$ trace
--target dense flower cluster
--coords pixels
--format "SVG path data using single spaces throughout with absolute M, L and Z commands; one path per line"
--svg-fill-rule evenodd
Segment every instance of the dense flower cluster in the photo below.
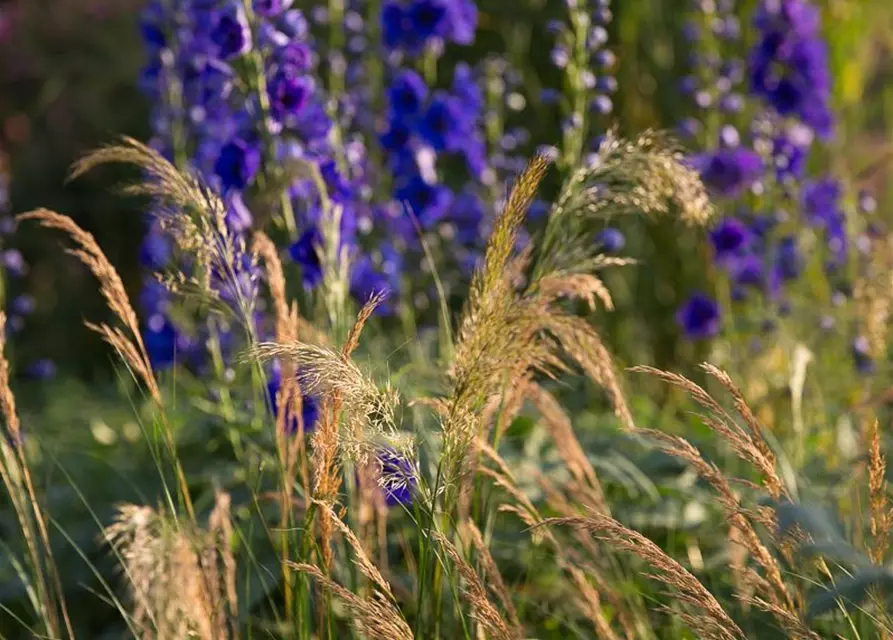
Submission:
M 203 0 L 189 0 L 174 14 L 162 4 L 150 4 L 144 15 L 143 33 L 152 55 L 144 80 L 158 110 L 154 119 L 158 144 L 171 158 L 186 159 L 222 194 L 227 204 L 228 247 L 245 246 L 243 237 L 254 223 L 249 206 L 259 176 L 275 177 L 279 168 L 297 160 L 316 164 L 325 182 L 326 199 L 339 208 L 342 244 L 349 246 L 355 233 L 354 185 L 344 177 L 330 142 L 332 123 L 314 73 L 315 60 L 308 25 L 300 11 L 289 8 L 290 2 L 254 2 L 252 15 L 241 2 L 208 3 Z M 289 254 L 301 265 L 306 286 L 313 287 L 320 281 L 318 250 L 323 197 L 310 179 L 302 178 L 285 187 L 280 212 L 294 239 Z M 172 351 L 199 344 L 182 336 L 166 314 L 166 297 L 152 294 L 143 298 L 154 306 L 148 309 L 147 341 L 159 347 L 153 358 L 159 367 L 172 363 Z M 210 277 L 222 301 L 235 305 L 240 298 L 254 298 L 258 275 L 245 254 L 231 257 L 232 268 Z M 145 267 L 162 270 L 175 258 L 170 243 L 157 224 L 151 224 L 141 252 Z
M 750 87 L 753 93 L 761 97 L 781 116 L 793 116 L 822 136 L 829 136 L 833 129 L 833 116 L 829 105 L 830 101 L 831 78 L 828 67 L 826 46 L 819 33 L 819 10 L 806 0 L 763 0 L 753 22 L 761 36 L 751 53 L 749 64 Z
M 712 37 L 711 46 L 696 47 L 694 76 L 686 80 L 685 88 L 700 112 L 717 109 L 720 116 L 712 120 L 718 140 L 706 139 L 706 145 L 716 147 L 691 158 L 708 187 L 734 207 L 734 215 L 721 220 L 710 234 L 715 262 L 728 274 L 733 302 L 746 299 L 749 290 L 760 292 L 782 312 L 787 306 L 784 287 L 798 278 L 804 270 L 801 233 L 813 229 L 820 233 L 825 243 L 824 264 L 829 275 L 839 271 L 848 258 L 847 220 L 840 205 L 840 184 L 830 179 L 804 183 L 807 156 L 816 134 L 825 137 L 831 134 L 833 117 L 829 107 L 830 78 L 825 47 L 818 30 L 818 10 L 806 0 L 761 0 L 753 20 L 760 39 L 748 56 L 746 74 L 733 51 L 726 58 L 716 52 L 726 52 L 725 43 L 737 40 L 740 30 L 734 17 L 734 2 L 696 2 L 698 20 L 689 25 L 687 36 L 698 44 Z M 746 130 L 747 142 L 732 119 L 745 104 L 736 89 L 746 75 L 751 95 L 759 99 L 756 114 Z M 701 120 L 688 120 L 682 127 L 687 133 L 699 133 Z M 686 330 L 690 336 L 704 337 L 703 332 Z M 700 306 L 689 303 L 688 308 L 706 308 L 702 300 Z M 791 226 L 799 217 L 806 225 Z
M 411 252 L 418 248 L 418 233 L 438 229 L 452 239 L 451 254 L 460 268 L 469 268 L 474 262 L 480 242 L 485 209 L 480 187 L 490 176 L 486 143 L 482 131 L 484 98 L 474 69 L 463 62 L 454 67 L 449 89 L 436 89 L 416 70 L 398 57 L 393 59 L 385 95 L 386 123 L 379 137 L 392 182 L 394 202 L 383 207 L 376 221 L 398 245 Z M 470 45 L 476 29 L 477 11 L 472 0 L 416 0 L 408 4 L 389 2 L 382 9 L 382 36 L 385 49 L 428 49 L 438 55 L 444 41 Z M 391 244 L 382 247 L 384 273 L 396 273 L 401 265 L 399 254 Z M 459 159 L 469 180 L 449 183 L 441 166 Z
M 381 15 L 383 43 L 390 49 L 401 49 L 411 53 L 417 53 L 431 46 L 443 46 L 443 42 L 451 42 L 462 45 L 470 44 L 474 39 L 474 35 L 477 24 L 477 9 L 474 0 L 388 0 L 383 6 Z

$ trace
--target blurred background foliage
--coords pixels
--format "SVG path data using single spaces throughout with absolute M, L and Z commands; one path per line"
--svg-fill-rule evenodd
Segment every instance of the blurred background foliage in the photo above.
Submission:
M 134 292 L 140 283 L 137 257 L 143 222 L 136 202 L 117 196 L 111 188 L 122 180 L 122 174 L 106 170 L 66 184 L 67 167 L 82 154 L 123 134 L 146 140 L 148 133 L 148 108 L 137 86 L 144 55 L 137 25 L 140 0 L 15 0 L 0 4 L 0 149 L 11 180 L 11 210 L 18 213 L 41 205 L 67 213 L 93 233 Z M 886 0 L 824 0 L 835 100 L 841 123 L 829 158 L 837 175 L 855 176 L 862 186 L 875 188 L 883 211 L 893 200 L 893 186 L 888 179 L 893 152 L 893 14 Z M 612 348 L 623 362 L 649 362 L 668 369 L 700 359 L 703 345 L 681 342 L 673 315 L 689 291 L 706 282 L 705 261 L 691 259 L 703 244 L 698 237 L 681 237 L 670 222 L 645 223 L 634 221 L 627 223 L 628 252 L 643 262 L 611 276 L 619 312 L 603 318 Z M 109 351 L 81 325 L 83 317 L 100 318 L 105 311 L 90 275 L 62 254 L 56 240 L 34 228 L 19 230 L 14 240 L 31 267 L 27 277 L 11 286 L 32 292 L 39 304 L 15 343 L 17 362 L 50 357 L 64 371 L 88 380 L 110 375 Z M 691 45 L 682 36 L 682 22 L 690 0 L 639 0 L 616 5 L 610 40 L 619 60 L 614 120 L 622 134 L 652 127 L 673 129 L 689 108 L 678 89 Z M 473 60 L 486 50 L 505 50 L 516 67 L 524 71 L 524 85 L 532 94 L 539 85 L 554 85 L 557 71 L 548 61 L 550 37 L 544 26 L 556 7 L 539 0 L 522 2 L 480 1 L 481 15 L 477 42 L 461 54 Z M 560 117 L 557 112 L 525 121 L 536 144 L 552 144 Z

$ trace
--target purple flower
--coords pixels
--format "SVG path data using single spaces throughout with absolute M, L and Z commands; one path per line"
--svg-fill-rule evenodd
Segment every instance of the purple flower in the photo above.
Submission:
M 148 277 L 145 280 L 139 296 L 139 303 L 142 310 L 148 314 L 164 313 L 168 309 L 170 298 L 170 292 L 164 284 L 153 277 Z
M 36 302 L 33 296 L 22 294 L 13 299 L 10 306 L 12 313 L 23 316 L 26 315 L 30 315 L 36 309 Z
M 410 28 L 415 36 L 423 41 L 435 37 L 447 37 L 449 30 L 448 12 L 444 0 L 413 0 L 408 8 L 407 13 Z
M 161 314 L 152 314 L 148 319 L 143 331 L 143 338 L 153 369 L 161 370 L 171 367 L 178 359 L 183 360 L 184 356 L 188 342 L 177 330 L 167 317 Z
M 292 0 L 254 0 L 253 3 L 254 11 L 259 15 L 266 17 L 274 17 L 278 15 L 288 8 L 292 4 Z
M 322 266 L 317 248 L 322 244 L 322 235 L 315 226 L 304 232 L 300 238 L 289 247 L 289 254 L 292 259 L 301 266 L 304 287 L 310 289 L 315 287 L 322 281 Z
M 47 380 L 55 377 L 57 373 L 57 366 L 51 359 L 43 358 L 29 363 L 25 371 L 27 377 L 38 380 Z
M 223 146 L 214 167 L 215 172 L 221 181 L 223 190 L 235 189 L 242 190 L 252 181 L 260 168 L 261 162 L 261 156 L 260 151 L 256 146 L 241 139 L 236 139 Z
M 455 68 L 452 82 L 451 93 L 459 100 L 462 105 L 463 109 L 470 113 L 478 113 L 484 107 L 484 101 L 481 90 L 476 81 L 471 68 L 465 63 L 458 63 Z
M 870 345 L 867 339 L 863 336 L 859 336 L 853 342 L 851 346 L 851 352 L 856 369 L 861 374 L 866 375 L 874 373 L 875 365 L 871 355 Z
M 376 456 L 379 465 L 380 479 L 386 502 L 388 506 L 407 505 L 411 503 L 418 487 L 418 481 L 411 462 L 394 450 L 387 448 L 378 452 Z
M 276 50 L 275 55 L 279 67 L 279 71 L 289 74 L 296 75 L 305 73 L 311 70 L 313 65 L 313 58 L 312 53 L 308 46 L 301 42 L 289 42 Z
M 312 432 L 319 418 L 319 406 L 317 398 L 311 395 L 302 394 L 301 401 L 301 420 L 299 424 L 297 416 L 292 416 L 286 425 L 286 432 L 290 435 L 297 433 L 302 426 L 304 433 Z M 281 369 L 277 361 L 273 366 L 267 386 L 267 392 L 274 417 L 279 416 L 278 395 L 281 385 Z
M 831 81 L 826 47 L 820 36 L 818 10 L 806 0 L 763 0 L 757 12 L 754 23 L 760 33 L 760 38 L 750 54 L 750 91 L 763 98 L 781 116 L 795 116 L 825 138 L 831 134 L 834 119 L 829 106 Z
M 720 149 L 710 154 L 705 154 L 695 158 L 693 164 L 698 169 L 705 184 L 717 194 L 727 197 L 736 197 L 761 176 L 763 171 L 763 163 L 758 153 L 741 147 L 732 149 Z
M 413 118 L 421 113 L 422 107 L 427 98 L 428 88 L 425 82 L 419 74 L 411 70 L 404 70 L 396 77 L 388 91 L 388 97 L 393 119 L 398 120 L 405 118 Z
M 393 49 L 398 48 L 403 42 L 404 36 L 406 29 L 407 14 L 402 4 L 395 0 L 388 0 L 382 8 L 381 19 L 382 33 L 384 42 L 387 47 Z
M 765 284 L 765 279 L 764 262 L 759 256 L 753 255 L 745 255 L 736 259 L 731 262 L 731 273 L 736 285 L 744 287 L 749 287 L 762 288 Z
M 8 249 L 0 254 L 0 261 L 10 275 L 21 276 L 27 273 L 27 265 L 21 252 L 16 249 Z
M 292 73 L 286 68 L 275 74 L 270 80 L 268 87 L 271 114 L 280 122 L 299 114 L 306 105 L 314 89 L 314 83 L 312 77 Z
M 404 185 L 397 189 L 395 195 L 398 201 L 405 203 L 410 209 L 413 215 L 417 216 L 423 228 L 428 228 L 442 218 L 448 211 L 453 199 L 449 189 L 441 185 L 428 184 L 420 175 L 413 175 Z
M 692 340 L 705 339 L 715 336 L 719 332 L 721 318 L 719 307 L 714 300 L 701 293 L 695 293 L 689 299 L 678 311 L 676 317 L 677 322 L 682 329 L 686 337 Z
M 442 95 L 434 98 L 428 108 L 419 124 L 419 133 L 436 151 L 456 151 L 461 149 L 466 141 L 469 134 L 470 125 L 467 112 L 463 108 L 461 102 L 455 98 Z
M 751 232 L 743 222 L 736 218 L 725 218 L 710 233 L 710 238 L 713 245 L 717 262 L 724 263 L 741 253 L 747 247 L 751 237 Z
M 251 46 L 251 32 L 244 13 L 240 7 L 233 6 L 230 10 L 221 11 L 217 14 L 210 33 L 210 38 L 217 48 L 217 55 L 220 59 L 227 60 L 238 57 L 250 50 Z
M 142 266 L 153 271 L 158 271 L 164 269 L 172 259 L 173 249 L 171 241 L 155 224 L 153 226 L 143 239 L 139 251 L 139 261 Z
M 462 246 L 472 246 L 480 242 L 482 237 L 481 228 L 485 215 L 485 206 L 481 199 L 469 185 L 456 196 L 451 208 L 450 221 L 456 226 L 456 241 Z
M 227 195 L 227 210 L 225 215 L 225 219 L 228 226 L 234 233 L 240 234 L 248 230 L 253 223 L 253 216 L 245 204 L 242 195 L 238 192 L 234 191 Z
M 290 38 L 302 40 L 306 38 L 309 32 L 309 27 L 304 14 L 299 10 L 293 9 L 285 12 L 279 21 L 279 26 L 282 31 L 286 33 Z
M 839 183 L 832 179 L 828 178 L 806 184 L 803 189 L 801 201 L 802 208 L 808 222 L 816 226 L 825 226 L 835 219 L 842 215 L 839 209 L 839 203 L 841 192 Z
M 792 280 L 797 278 L 800 274 L 803 267 L 797 244 L 797 239 L 793 236 L 787 236 L 780 239 L 775 252 L 775 269 L 781 279 L 786 280 Z
M 393 294 L 399 292 L 402 267 L 402 257 L 390 243 L 385 243 L 380 248 L 379 254 L 376 261 L 369 254 L 363 254 L 358 257 L 351 270 L 351 293 L 359 302 L 364 303 L 374 295 L 382 293 L 387 297 L 376 309 L 376 315 L 391 315 L 394 311 L 393 302 Z
M 449 32 L 448 37 L 457 44 L 462 45 L 470 45 L 474 40 L 478 17 L 477 8 L 474 0 L 448 0 L 447 7 L 450 18 Z
M 407 148 L 412 138 L 412 131 L 405 122 L 393 120 L 389 123 L 389 129 L 381 135 L 380 141 L 383 147 L 387 150 L 393 152 L 402 152 Z
M 617 253 L 622 250 L 625 245 L 625 239 L 622 233 L 616 228 L 609 227 L 604 229 L 596 235 L 596 241 L 601 247 L 604 252 L 609 253 Z

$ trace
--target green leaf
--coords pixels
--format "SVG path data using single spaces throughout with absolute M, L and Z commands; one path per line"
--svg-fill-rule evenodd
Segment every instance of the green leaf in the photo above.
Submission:
M 867 598 L 870 587 L 877 587 L 883 592 L 893 592 L 893 572 L 883 567 L 865 567 L 851 576 L 839 580 L 836 585 L 810 598 L 808 602 L 807 613 L 807 619 L 810 620 L 827 613 L 842 605 L 848 608 L 856 607 Z

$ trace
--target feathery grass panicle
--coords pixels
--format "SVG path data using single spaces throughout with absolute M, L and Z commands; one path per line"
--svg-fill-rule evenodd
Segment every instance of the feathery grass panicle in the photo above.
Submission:
M 869 484 L 871 544 L 869 548 L 869 555 L 875 564 L 882 564 L 888 550 L 891 525 L 893 525 L 893 510 L 887 495 L 886 466 L 885 457 L 881 451 L 881 443 L 879 423 L 876 418 L 870 421 L 869 442 Z
M 613 131 L 608 133 L 601 145 L 594 161 L 576 169 L 566 181 L 550 212 L 546 229 L 539 247 L 535 270 L 537 276 L 549 273 L 567 274 L 589 271 L 599 259 L 597 244 L 592 242 L 589 221 L 624 214 L 667 215 L 676 211 L 680 220 L 689 225 L 704 225 L 713 216 L 713 208 L 697 171 L 687 165 L 681 152 L 671 139 L 659 132 L 648 131 L 631 141 L 618 138 Z
M 741 459 L 750 464 L 761 474 L 765 488 L 773 499 L 791 498 L 776 468 L 776 456 L 767 443 L 762 434 L 762 428 L 740 391 L 725 372 L 712 365 L 705 363 L 701 368 L 718 381 L 732 396 L 735 409 L 743 419 L 747 429 L 742 428 L 734 418 L 704 389 L 684 376 L 644 366 L 630 368 L 630 372 L 651 374 L 685 391 L 700 405 L 708 411 L 711 415 L 699 415 L 701 421 L 726 441 Z
M 227 205 L 222 198 L 196 175 L 180 171 L 159 152 L 129 137 L 123 137 L 121 144 L 103 147 L 83 156 L 72 168 L 70 179 L 75 179 L 93 168 L 110 163 L 134 165 L 143 171 L 144 179 L 123 189 L 125 194 L 147 196 L 152 200 L 152 212 L 162 228 L 175 242 L 179 249 L 198 265 L 197 274 L 189 277 L 179 274 L 179 290 L 197 292 L 216 309 L 223 311 L 231 307 L 237 312 L 240 321 L 251 339 L 253 335 L 253 313 L 256 302 L 256 283 L 252 274 L 256 266 L 254 254 L 249 251 L 243 236 L 234 232 L 226 222 Z M 221 304 L 220 289 L 225 289 L 233 300 L 227 304 Z
M 210 264 L 209 252 L 214 250 L 217 243 L 214 236 L 225 228 L 226 205 L 218 195 L 195 176 L 180 171 L 160 153 L 136 140 L 125 136 L 119 144 L 102 147 L 82 157 L 73 165 L 69 179 L 73 180 L 99 166 L 107 164 L 128 164 L 140 168 L 146 178 L 142 181 L 123 188 L 125 194 L 147 196 L 153 200 L 153 210 L 163 227 L 185 253 L 199 257 L 201 263 Z
M 162 394 L 152 368 L 151 363 L 139 326 L 138 319 L 119 275 L 92 235 L 81 228 L 69 217 L 43 208 L 18 215 L 17 220 L 36 220 L 45 228 L 57 229 L 66 232 L 80 248 L 67 251 L 87 266 L 99 281 L 101 292 L 109 308 L 126 328 L 128 333 L 117 327 L 87 322 L 86 326 L 101 335 L 107 343 L 116 349 L 135 376 L 142 380 L 160 413 L 163 427 L 162 432 L 167 447 L 175 465 L 181 497 L 190 516 L 194 521 L 194 514 L 186 478 L 177 455 L 173 435 L 165 417 Z
M 354 616 L 352 620 L 362 634 L 373 640 L 413 640 L 413 635 L 411 629 L 398 610 L 386 596 L 375 590 L 371 596 L 364 599 L 335 582 L 314 565 L 290 562 L 289 566 L 295 570 L 309 575 L 315 580 L 340 598 Z
M 468 564 L 459 551 L 442 533 L 432 530 L 431 534 L 444 551 L 461 577 L 464 583 L 463 592 L 472 610 L 472 616 L 489 636 L 503 640 L 512 640 L 520 638 L 519 630 L 513 630 L 487 596 L 486 589 L 476 571 Z
M 569 358 L 574 360 L 590 379 L 605 390 L 613 406 L 615 415 L 625 429 L 631 430 L 635 428 L 634 420 L 625 400 L 625 396 L 613 364 L 613 358 L 596 331 L 582 318 L 558 312 L 551 314 L 544 319 L 545 327 L 557 340 Z
M 546 520 L 539 526 L 568 526 L 584 530 L 597 539 L 623 551 L 634 554 L 648 563 L 657 572 L 650 577 L 662 582 L 676 591 L 681 601 L 700 610 L 701 616 L 687 613 L 681 615 L 686 624 L 702 637 L 714 640 L 743 640 L 747 637 L 725 611 L 716 599 L 691 573 L 648 538 L 637 532 L 625 527 L 615 519 L 603 514 L 594 513 L 587 516 L 552 518 Z
M 156 640 L 178 637 L 198 637 L 204 640 L 226 640 L 239 637 L 235 621 L 238 611 L 235 587 L 236 566 L 231 547 L 232 528 L 229 514 L 230 502 L 228 494 L 218 493 L 207 530 L 176 523 L 150 507 L 127 504 L 119 506 L 116 520 L 103 531 L 104 540 L 112 546 L 123 563 L 122 567 L 132 601 L 132 617 L 134 625 L 142 631 L 141 637 Z
M 542 180 L 551 164 L 547 156 L 536 156 L 516 178 L 503 209 L 496 218 L 488 240 L 482 268 L 474 274 L 470 291 L 470 305 L 475 304 L 475 296 L 482 296 L 499 281 L 503 278 L 504 270 L 517 244 L 517 234 L 525 219 L 530 205 Z
M 530 248 L 513 255 L 516 231 L 548 163 L 537 157 L 518 179 L 504 209 L 497 217 L 482 266 L 475 272 L 467 305 L 464 309 L 449 371 L 450 389 L 441 418 L 444 443 L 442 462 L 443 484 L 456 496 L 458 482 L 468 468 L 469 448 L 485 425 L 479 415 L 488 400 L 500 394 L 506 382 L 536 371 L 548 375 L 566 368 L 561 353 L 575 361 L 592 380 L 607 391 L 619 421 L 629 430 L 635 427 L 609 353 L 595 330 L 588 323 L 563 311 L 557 304 L 564 297 L 583 299 L 592 306 L 597 298 L 609 309 L 613 303 L 602 281 L 590 272 L 604 266 L 624 263 L 593 253 L 593 244 L 580 222 L 580 215 L 611 207 L 648 212 L 669 211 L 668 201 L 676 201 L 688 222 L 705 221 L 710 207 L 697 174 L 682 164 L 680 156 L 655 134 L 647 134 L 632 144 L 609 138 L 603 148 L 603 160 L 595 167 L 581 169 L 565 187 L 549 221 L 531 276 L 527 278 L 532 252 Z M 573 250 L 575 242 L 581 251 Z
M 353 360 L 344 356 L 342 351 L 323 345 L 308 344 L 297 341 L 289 344 L 271 343 L 261 343 L 247 352 L 247 357 L 263 360 L 278 359 L 289 362 L 295 367 L 297 379 L 303 393 L 317 396 L 331 401 L 337 399 L 339 406 L 339 411 L 343 411 L 348 429 L 339 434 L 339 440 L 331 446 L 341 449 L 342 454 L 359 463 L 365 463 L 370 452 L 382 443 L 399 446 L 403 454 L 403 439 L 397 436 L 396 423 L 396 413 L 399 402 L 399 394 L 387 382 L 383 388 L 362 372 Z
M 763 572 L 762 577 L 754 573 L 750 581 L 761 586 L 759 591 L 765 596 L 750 601 L 774 616 L 779 624 L 798 637 L 813 637 L 813 633 L 802 619 L 790 590 L 784 581 L 781 568 L 777 559 L 761 540 L 751 520 L 770 526 L 770 531 L 775 529 L 774 522 L 766 520 L 759 512 L 745 508 L 731 486 L 728 478 L 712 463 L 705 460 L 698 450 L 685 439 L 654 430 L 639 429 L 638 433 L 657 442 L 663 451 L 669 455 L 679 458 L 691 464 L 701 477 L 717 491 L 720 504 L 725 512 L 729 526 L 739 529 L 741 541 Z
M 342 357 L 349 358 L 359 344 L 360 337 L 366 324 L 372 316 L 376 308 L 386 299 L 386 292 L 380 291 L 374 294 L 365 302 L 349 332 L 342 348 Z
M 8 442 L 19 443 L 21 440 L 21 428 L 16 406 L 15 398 L 10 386 L 10 367 L 5 355 L 6 337 L 6 316 L 5 312 L 0 311 L 0 412 L 4 418 Z
M 81 228 L 71 218 L 44 208 L 18 215 L 18 221 L 37 220 L 43 227 L 65 231 L 80 248 L 66 251 L 81 260 L 91 271 L 100 282 L 102 294 L 109 308 L 127 329 L 130 335 L 126 335 L 120 330 L 104 324 L 95 325 L 88 322 L 87 326 L 101 335 L 112 346 L 118 350 L 128 365 L 143 382 L 156 403 L 161 404 L 161 393 L 153 373 L 140 330 L 137 315 L 132 306 L 121 279 L 117 271 L 107 258 L 92 235 Z

